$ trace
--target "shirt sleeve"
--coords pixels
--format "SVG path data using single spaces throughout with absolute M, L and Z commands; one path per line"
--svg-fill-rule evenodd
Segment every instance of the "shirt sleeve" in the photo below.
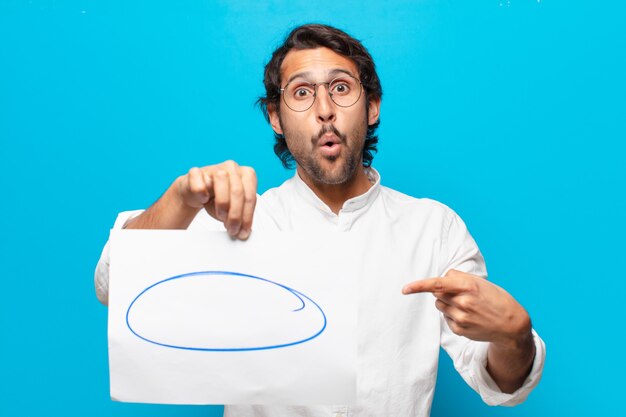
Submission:
M 97 297 L 102 304 L 108 305 L 109 285 L 110 249 L 110 244 L 108 240 L 104 247 L 95 270 L 94 279 L 96 293 Z M 191 230 L 224 231 L 224 225 L 219 221 L 214 219 L 204 210 L 200 210 L 187 229 Z M 136 210 L 132 211 L 120 212 L 113 226 L 113 229 L 122 229 L 127 222 L 141 214 L 145 210 Z
M 108 305 L 109 281 L 109 268 L 110 264 L 109 247 L 109 241 L 107 241 L 104 247 L 95 270 L 94 279 L 95 288 L 97 297 L 100 302 L 105 305 Z M 137 210 L 133 211 L 129 211 L 123 212 L 118 215 L 112 229 L 122 229 L 126 222 L 142 213 L 144 210 Z
M 545 345 L 534 329 L 532 332 L 536 350 L 535 358 L 529 375 L 521 387 L 511 394 L 503 393 L 486 370 L 488 342 L 479 342 L 457 335 L 451 331 L 443 315 L 441 315 L 441 344 L 453 361 L 455 368 L 463 378 L 481 397 L 486 404 L 492 405 L 513 406 L 523 402 L 538 383 L 542 374 L 545 358 Z M 443 232 L 442 245 L 442 276 L 450 269 L 454 269 L 486 278 L 487 272 L 484 259 L 478 247 L 460 217 L 450 210 L 449 219 Z

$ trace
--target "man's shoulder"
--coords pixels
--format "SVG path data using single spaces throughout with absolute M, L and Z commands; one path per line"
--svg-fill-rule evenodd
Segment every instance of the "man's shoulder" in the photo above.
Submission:
M 433 199 L 425 197 L 415 197 L 391 188 L 385 186 L 381 186 L 381 194 L 384 204 L 389 204 L 397 206 L 398 208 L 413 212 L 416 211 L 433 215 L 438 215 L 446 218 L 452 216 L 456 215 L 454 211 L 445 204 Z
M 298 197 L 294 178 L 293 177 L 286 180 L 278 186 L 270 188 L 258 196 L 257 204 L 257 208 L 266 208 L 269 210 L 274 212 L 279 211 L 287 205 L 289 205 L 288 201 Z
M 275 197 L 287 193 L 287 194 L 291 193 L 295 191 L 295 177 L 291 177 L 286 179 L 283 183 L 277 186 L 268 189 L 260 195 L 261 197 L 266 199 Z

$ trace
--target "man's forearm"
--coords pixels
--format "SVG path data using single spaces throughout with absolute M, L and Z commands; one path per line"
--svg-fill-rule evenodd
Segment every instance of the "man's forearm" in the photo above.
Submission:
M 508 393 L 512 393 L 521 387 L 531 371 L 536 352 L 536 349 L 532 334 L 530 331 L 524 338 L 509 345 L 490 343 L 487 356 L 487 370 L 502 392 Z
M 186 229 L 193 220 L 200 209 L 188 206 L 183 201 L 179 196 L 178 191 L 178 178 L 155 203 L 140 215 L 128 221 L 124 226 L 125 229 Z

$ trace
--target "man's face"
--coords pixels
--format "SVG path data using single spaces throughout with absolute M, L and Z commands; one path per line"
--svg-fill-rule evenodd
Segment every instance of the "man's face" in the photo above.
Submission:
M 302 112 L 292 111 L 281 99 L 279 112 L 270 110 L 270 123 L 276 132 L 285 136 L 287 146 L 296 160 L 300 176 L 320 184 L 343 184 L 350 180 L 362 163 L 362 152 L 368 124 L 374 124 L 378 118 L 380 102 L 376 100 L 371 100 L 368 113 L 364 90 L 355 105 L 348 107 L 340 107 L 333 102 L 328 94 L 328 85 L 317 85 L 317 96 L 311 108 Z M 358 69 L 353 61 L 326 48 L 292 50 L 286 56 L 281 67 L 282 88 L 288 83 L 303 81 L 313 84 L 329 82 L 339 75 L 349 74 L 358 79 Z

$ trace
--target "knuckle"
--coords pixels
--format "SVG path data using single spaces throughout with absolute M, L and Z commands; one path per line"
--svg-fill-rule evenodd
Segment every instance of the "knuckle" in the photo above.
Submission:
M 450 269 L 445 275 L 445 276 L 450 277 L 454 277 L 458 276 L 460 272 L 459 271 L 454 269 Z
M 241 170 L 241 175 L 245 180 L 254 183 L 252 184 L 256 184 L 257 180 L 257 178 L 256 173 L 254 169 L 250 167 L 242 167 Z
M 228 160 L 223 163 L 225 167 L 232 170 L 238 168 L 238 164 L 233 160 Z
M 469 324 L 469 316 L 468 314 L 464 312 L 460 312 L 455 318 L 455 320 L 456 324 L 460 327 L 463 327 Z
M 224 196 L 215 196 L 215 205 L 217 209 L 224 210 L 228 210 L 230 203 L 229 205 L 230 202 L 228 198 Z
M 472 303 L 471 302 L 468 298 L 464 297 L 460 297 L 457 301 L 457 305 L 463 310 L 467 310 L 472 307 L 471 306 Z
M 200 194 L 204 192 L 204 187 L 200 186 L 201 185 L 195 182 L 190 182 L 189 185 L 189 189 L 191 193 L 196 194 Z
M 256 192 L 253 190 L 246 190 L 246 192 L 244 194 L 244 198 L 246 203 L 251 204 L 256 202 Z
M 244 195 L 244 191 L 242 186 L 239 184 L 232 184 L 231 187 L 231 195 L 235 198 L 241 199 Z
M 256 173 L 254 169 L 254 168 L 247 166 L 243 166 L 241 167 L 242 173 L 256 177 Z

